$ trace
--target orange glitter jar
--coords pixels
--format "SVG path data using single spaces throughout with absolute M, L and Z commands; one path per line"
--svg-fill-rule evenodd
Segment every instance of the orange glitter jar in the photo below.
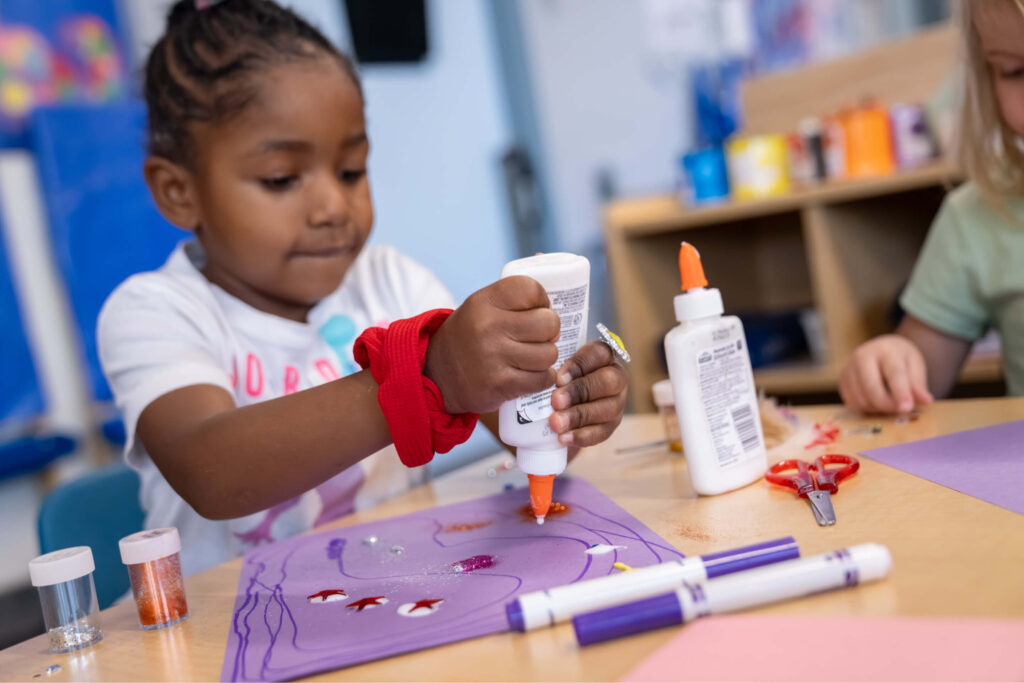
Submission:
M 143 630 L 159 629 L 184 621 L 189 616 L 179 558 L 181 546 L 179 534 L 176 528 L 171 527 L 142 531 L 123 538 L 118 542 L 123 563 L 127 565 L 134 597 L 138 611 L 140 625 Z

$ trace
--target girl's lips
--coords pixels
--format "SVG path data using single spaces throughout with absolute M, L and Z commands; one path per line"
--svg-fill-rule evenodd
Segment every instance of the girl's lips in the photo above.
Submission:
M 322 249 L 312 250 L 306 250 L 294 252 L 294 255 L 299 257 L 322 258 L 330 258 L 340 256 L 350 252 L 352 248 L 349 246 L 340 246 L 336 247 L 330 247 Z

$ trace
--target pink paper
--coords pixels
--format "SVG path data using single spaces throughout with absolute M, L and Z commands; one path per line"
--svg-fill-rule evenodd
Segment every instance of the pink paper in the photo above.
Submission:
M 1024 420 L 1021 420 L 863 452 L 864 456 L 908 473 L 1020 514 L 1024 514 Z
M 679 634 L 622 679 L 632 681 L 1024 681 L 1024 620 L 891 618 L 893 619 L 738 616 L 713 616 L 679 628 Z

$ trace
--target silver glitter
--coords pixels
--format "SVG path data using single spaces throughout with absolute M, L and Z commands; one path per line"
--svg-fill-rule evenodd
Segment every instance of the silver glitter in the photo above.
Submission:
M 497 475 L 497 471 L 496 469 L 492 467 L 487 470 L 487 477 L 490 478 L 495 478 Z
M 395 545 L 390 548 L 390 552 L 393 554 L 398 555 L 404 553 L 404 548 L 399 545 Z
M 84 648 L 102 640 L 102 632 L 100 628 L 92 623 L 90 618 L 86 617 L 74 622 L 50 629 L 48 633 L 51 651 L 56 652 L 68 652 Z
M 379 538 L 374 535 L 366 537 L 363 541 L 363 545 L 370 546 L 374 546 L 379 542 Z
M 49 675 L 60 672 L 62 670 L 62 666 L 58 664 L 55 664 L 48 667 L 45 671 L 46 674 Z

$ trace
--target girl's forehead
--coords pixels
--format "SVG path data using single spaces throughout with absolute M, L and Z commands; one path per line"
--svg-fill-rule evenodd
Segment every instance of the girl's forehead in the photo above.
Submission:
M 285 132 L 293 136 L 347 139 L 366 131 L 362 97 L 357 87 L 343 69 L 332 60 L 292 62 L 269 68 L 253 77 L 254 96 L 244 109 L 226 127 L 237 136 L 251 138 L 273 133 L 278 135 Z

